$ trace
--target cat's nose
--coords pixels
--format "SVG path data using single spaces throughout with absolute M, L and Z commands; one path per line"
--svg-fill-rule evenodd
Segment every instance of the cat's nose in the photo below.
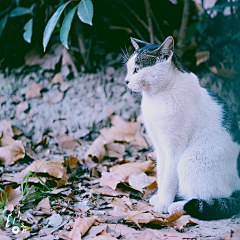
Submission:
M 124 81 L 126 82 L 124 83 L 129 84 L 129 81 L 127 80 Z

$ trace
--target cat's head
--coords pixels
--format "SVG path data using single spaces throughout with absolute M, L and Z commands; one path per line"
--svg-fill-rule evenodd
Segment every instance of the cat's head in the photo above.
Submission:
M 186 71 L 179 58 L 174 51 L 174 42 L 173 37 L 169 36 L 161 45 L 155 44 L 151 44 L 131 37 L 131 41 L 135 49 L 134 54 L 130 58 L 127 63 L 127 75 L 125 81 L 129 88 L 134 91 L 138 92 L 145 91 L 151 94 L 155 94 L 165 89 L 171 85 L 174 78 L 172 76 L 175 70 L 182 72 Z

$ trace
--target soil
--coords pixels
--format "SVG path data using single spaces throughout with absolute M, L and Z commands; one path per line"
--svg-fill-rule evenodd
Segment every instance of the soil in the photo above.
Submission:
M 71 64 L 62 66 L 60 70 L 64 80 L 64 84 L 54 83 L 50 81 L 56 73 L 55 67 L 59 60 L 59 56 L 56 52 L 62 49 L 54 51 L 48 58 L 44 59 L 36 70 L 23 68 L 15 69 L 10 76 L 5 77 L 3 73 L 0 74 L 0 120 L 8 120 L 34 142 L 40 142 L 45 133 L 51 132 L 56 135 L 67 133 L 72 135 L 75 139 L 79 139 L 82 145 L 81 150 L 62 150 L 61 154 L 68 154 L 73 152 L 80 157 L 84 157 L 86 150 L 90 143 L 85 140 L 92 140 L 99 135 L 99 130 L 104 127 L 110 126 L 110 119 L 106 109 L 112 109 L 116 114 L 121 116 L 126 120 L 135 120 L 140 113 L 140 102 L 141 98 L 140 94 L 131 93 L 126 87 L 124 83 L 125 69 L 121 68 L 116 69 L 112 66 L 107 66 L 97 73 L 85 74 L 80 74 L 79 77 L 72 77 Z M 240 215 L 225 220 L 211 221 L 201 221 L 194 219 L 199 225 L 190 227 L 187 231 L 198 235 L 198 239 L 219 239 L 224 233 L 229 232 L 229 237 L 231 234 L 231 230 L 240 226 Z M 224 81 L 219 79 L 210 72 L 201 76 L 201 85 L 210 87 L 216 92 L 228 97 L 227 101 L 237 113 L 240 107 L 237 103 L 239 96 L 228 94 L 223 92 Z M 30 88 L 33 81 L 44 87 L 41 91 L 41 97 L 35 98 L 27 98 L 25 93 L 29 92 Z M 59 92 L 63 92 L 63 98 L 59 102 L 53 103 L 49 103 L 49 99 Z M 17 105 L 22 102 L 27 102 L 27 108 L 23 111 L 17 111 Z M 52 151 L 49 157 L 56 158 L 59 152 Z M 56 144 L 52 138 L 49 143 L 53 149 L 56 148 Z

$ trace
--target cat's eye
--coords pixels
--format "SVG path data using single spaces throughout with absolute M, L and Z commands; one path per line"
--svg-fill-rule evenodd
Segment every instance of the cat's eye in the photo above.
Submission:
M 138 72 L 140 69 L 138 68 L 134 68 L 134 70 L 133 74 Z

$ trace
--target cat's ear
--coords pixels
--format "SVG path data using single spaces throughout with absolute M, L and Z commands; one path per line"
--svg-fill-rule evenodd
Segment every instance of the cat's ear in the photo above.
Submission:
M 130 37 L 131 41 L 132 44 L 135 49 L 135 50 L 139 50 L 138 49 L 146 46 L 150 44 L 149 43 L 139 40 L 135 38 Z
M 153 55 L 158 56 L 163 54 L 167 56 L 172 56 L 174 48 L 174 40 L 172 36 L 168 36 L 170 37 L 167 37 L 163 43 L 156 49 L 152 52 L 151 51 L 151 55 Z

